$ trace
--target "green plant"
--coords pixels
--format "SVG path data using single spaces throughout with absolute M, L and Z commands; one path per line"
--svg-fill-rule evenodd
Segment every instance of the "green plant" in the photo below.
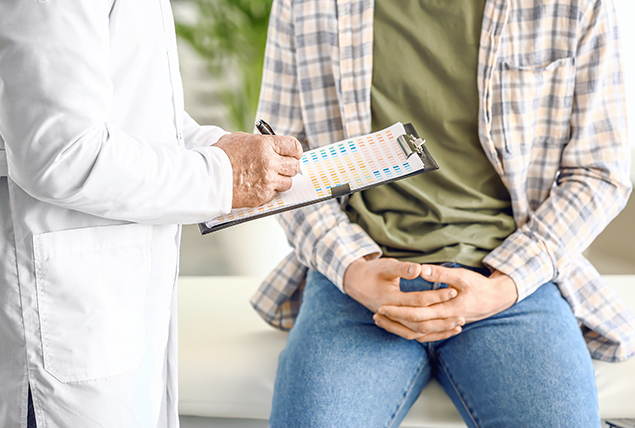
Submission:
M 272 0 L 190 0 L 197 12 L 197 18 L 194 23 L 176 22 L 176 31 L 178 36 L 190 44 L 205 60 L 212 75 L 217 78 L 223 78 L 229 70 L 237 74 L 240 82 L 236 89 L 227 89 L 222 92 L 221 96 L 235 130 L 252 131 L 259 95 L 268 23 Z

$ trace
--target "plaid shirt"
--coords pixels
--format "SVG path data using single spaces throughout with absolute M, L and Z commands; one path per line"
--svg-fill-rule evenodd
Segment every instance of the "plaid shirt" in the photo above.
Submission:
M 510 276 L 518 288 L 519 302 L 546 282 L 555 281 L 580 323 L 593 358 L 617 362 L 635 354 L 635 317 L 581 254 L 623 207 L 631 190 L 624 93 L 615 9 L 610 0 L 488 0 L 483 21 L 478 65 L 479 135 L 483 149 L 510 193 L 517 230 L 486 257 L 483 263 Z M 371 131 L 370 99 L 373 44 L 373 0 L 275 0 L 272 8 L 258 116 L 270 122 L 279 134 L 295 135 L 310 149 Z M 251 302 L 269 324 L 287 330 L 291 328 L 299 308 L 307 267 L 317 269 L 341 289 L 345 270 L 354 259 L 382 251 L 358 225 L 350 223 L 336 200 L 280 214 L 279 219 L 294 250 L 267 278 Z

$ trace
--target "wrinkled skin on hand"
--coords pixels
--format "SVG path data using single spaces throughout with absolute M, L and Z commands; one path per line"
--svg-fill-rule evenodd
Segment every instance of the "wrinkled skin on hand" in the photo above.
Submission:
M 273 199 L 278 192 L 283 192 L 291 188 L 293 178 L 300 170 L 300 159 L 302 155 L 302 147 L 298 140 L 292 137 L 284 136 L 261 135 L 236 132 L 222 137 L 214 146 L 221 148 L 227 155 L 231 163 L 233 172 L 233 195 L 232 208 L 255 207 L 262 205 Z

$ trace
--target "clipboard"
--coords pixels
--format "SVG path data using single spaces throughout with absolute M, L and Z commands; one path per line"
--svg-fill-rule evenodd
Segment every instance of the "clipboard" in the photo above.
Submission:
M 439 169 L 438 165 L 425 146 L 425 140 L 421 139 L 411 123 L 403 124 L 399 122 L 390 127 L 377 132 L 345 140 L 304 152 L 301 161 L 301 173 L 295 176 L 291 190 L 280 193 L 271 201 L 259 207 L 234 209 L 229 213 L 199 224 L 199 229 L 203 235 L 252 220 L 340 197 L 381 185 Z

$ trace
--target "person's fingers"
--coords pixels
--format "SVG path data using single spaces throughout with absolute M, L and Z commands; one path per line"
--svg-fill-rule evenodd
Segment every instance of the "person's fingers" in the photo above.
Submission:
M 425 335 L 447 331 L 451 330 L 457 327 L 462 327 L 465 323 L 465 318 L 458 316 L 441 319 L 428 320 L 421 322 L 412 322 L 412 323 L 397 319 L 391 319 L 377 312 L 373 317 L 375 321 L 388 322 L 395 322 L 402 325 L 411 330 L 422 335 Z
M 457 335 L 462 332 L 462 327 L 457 327 L 453 329 L 445 332 L 433 333 L 429 335 L 425 335 L 415 340 L 421 343 L 437 341 L 443 340 L 453 336 Z
M 420 342 L 424 342 L 440 340 L 447 338 L 460 333 L 462 327 L 454 327 L 448 330 L 436 331 L 426 334 L 415 331 L 399 323 L 393 321 L 385 317 L 375 315 L 374 319 L 376 325 L 391 333 L 402 337 L 408 340 L 416 340 Z
M 415 323 L 435 319 L 442 319 L 460 315 L 457 311 L 453 299 L 444 302 L 433 304 L 429 306 L 398 306 L 386 305 L 379 308 L 378 313 L 393 320 L 402 320 L 408 322 Z
M 465 323 L 465 318 L 458 316 L 441 319 L 431 320 L 415 324 L 405 323 L 404 325 L 408 328 L 416 332 L 426 335 L 450 331 L 458 327 L 462 327 Z M 400 323 L 399 320 L 391 320 L 391 321 Z
M 473 274 L 473 272 L 459 268 L 451 268 L 435 265 L 421 265 L 421 277 L 430 282 L 436 282 L 450 284 L 461 284 L 466 282 L 466 275 Z
M 421 291 L 415 292 L 406 292 L 396 291 L 390 295 L 389 301 L 391 306 L 403 306 L 419 308 L 433 305 L 439 303 L 445 302 L 452 299 L 457 296 L 457 291 L 453 288 L 444 288 L 442 289 Z
M 381 317 L 376 314 L 373 318 L 377 326 L 380 327 L 389 332 L 402 337 L 408 340 L 415 340 L 423 336 L 423 334 L 414 331 L 410 329 L 399 323 L 397 323 L 385 317 Z
M 382 274 L 385 278 L 389 278 L 400 277 L 406 279 L 413 279 L 419 276 L 421 271 L 421 265 L 417 263 L 402 262 L 395 259 L 387 258 L 383 260 L 383 270 Z
M 278 174 L 288 177 L 292 177 L 300 172 L 300 161 L 292 157 L 278 157 L 278 164 L 276 168 Z
M 296 138 L 287 136 L 274 136 L 268 138 L 272 138 L 272 146 L 275 152 L 282 156 L 287 156 L 292 157 L 297 159 L 301 159 L 303 152 L 302 147 L 300 143 Z

